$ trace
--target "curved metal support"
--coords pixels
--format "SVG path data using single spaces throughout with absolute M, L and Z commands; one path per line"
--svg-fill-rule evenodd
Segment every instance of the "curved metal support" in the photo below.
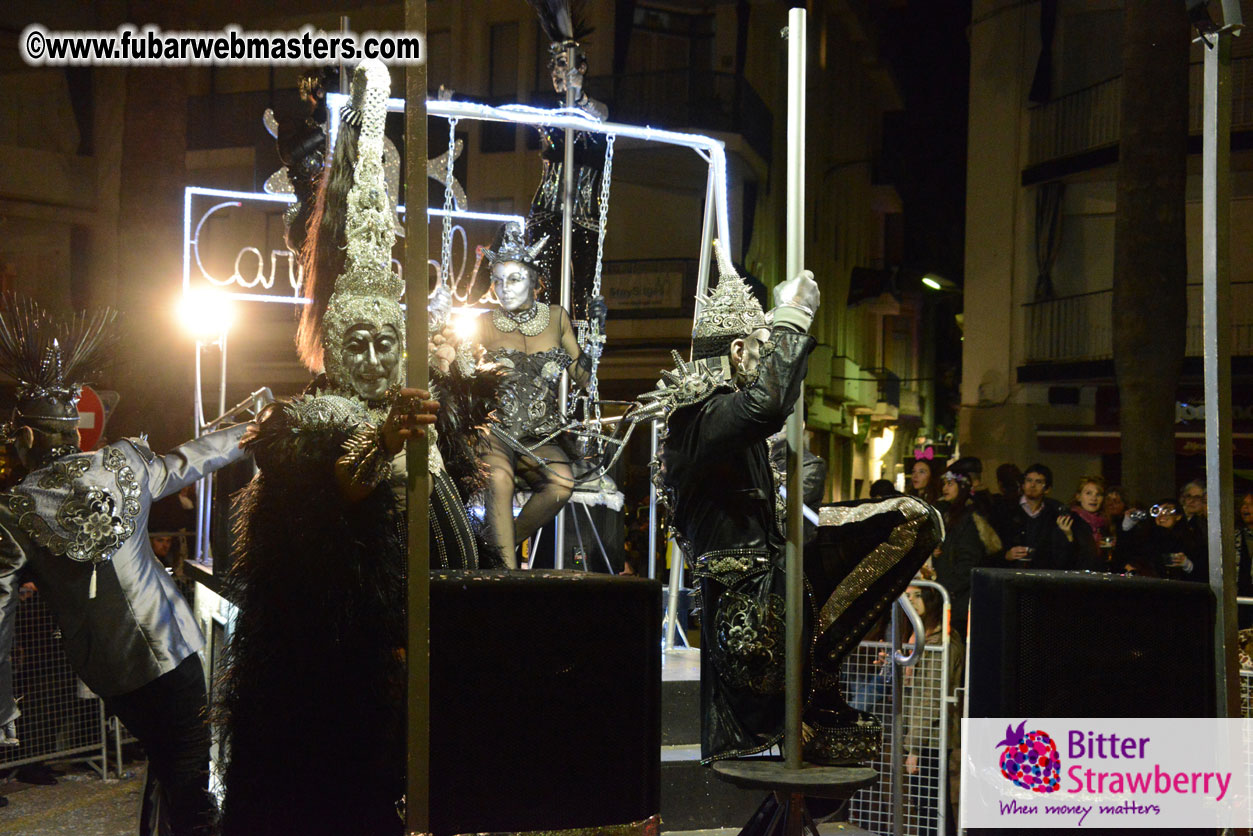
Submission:
M 914 640 L 911 651 L 906 654 L 893 646 L 894 661 L 901 666 L 912 667 L 919 661 L 926 646 L 925 629 L 920 616 L 908 600 L 907 596 L 903 594 L 897 600 L 896 605 L 903 611 L 913 630 Z

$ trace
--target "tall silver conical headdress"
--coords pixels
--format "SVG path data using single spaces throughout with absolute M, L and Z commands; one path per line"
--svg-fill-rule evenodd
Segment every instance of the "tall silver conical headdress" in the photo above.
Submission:
M 390 77 L 386 66 L 378 60 L 367 59 L 355 68 L 352 84 L 352 113 L 361 123 L 353 182 L 347 197 L 345 238 L 347 242 L 345 269 L 337 278 L 324 318 L 322 339 L 325 370 L 333 386 L 345 386 L 345 370 L 340 358 L 341 342 L 344 334 L 352 326 L 363 323 L 379 328 L 390 324 L 403 344 L 405 330 L 399 302 L 404 290 L 403 280 L 392 270 L 391 262 L 395 231 L 384 176 L 383 157 L 386 102 L 390 88 Z
M 719 280 L 717 286 L 705 298 L 693 329 L 693 357 L 697 359 L 724 354 L 732 341 L 769 326 L 762 307 L 742 278 L 738 275 L 721 241 L 715 241 L 714 246 L 719 267 Z

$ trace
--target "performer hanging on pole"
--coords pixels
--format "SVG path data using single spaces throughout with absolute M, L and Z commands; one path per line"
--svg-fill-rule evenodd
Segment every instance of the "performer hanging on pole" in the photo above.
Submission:
M 814 341 L 807 333 L 821 296 L 808 270 L 774 288 L 775 307 L 768 318 L 718 244 L 720 278 L 694 323 L 691 363 L 676 357 L 677 369 L 664 373 L 661 387 L 643 396 L 637 421 L 658 413 L 666 418 L 656 476 L 684 553 L 691 559 L 701 598 L 702 762 L 753 755 L 779 743 L 782 737 L 784 684 L 784 505 L 779 489 L 783 476 L 770 465 L 768 438 L 780 429 L 796 403 Z M 807 621 L 817 618 L 815 651 L 808 666 L 810 700 L 805 710 L 805 759 L 824 764 L 856 763 L 876 758 L 882 732 L 877 720 L 846 705 L 839 688 L 839 663 L 883 609 L 894 601 L 938 542 L 938 517 L 924 504 L 903 496 L 899 502 L 823 506 L 833 527 L 819 526 L 818 547 L 806 560 L 806 578 L 812 590 Z
M 574 132 L 574 195 L 571 251 L 572 275 L 571 312 L 577 320 L 585 318 L 594 275 L 600 219 L 601 182 L 605 164 L 606 143 L 603 133 Z M 558 108 L 567 105 L 567 91 L 572 91 L 575 108 L 602 122 L 609 117 L 606 105 L 587 95 L 584 85 L 588 64 L 586 54 L 579 43 L 593 31 L 571 11 L 569 0 L 529 0 L 539 16 L 541 27 L 551 42 L 549 64 L 554 90 L 559 98 Z M 547 237 L 551 243 L 539 253 L 543 273 L 554 278 L 560 276 L 561 246 L 551 244 L 561 242 L 564 190 L 565 130 L 539 125 L 541 152 L 541 179 L 533 198 L 526 225 L 526 244 L 533 245 Z M 576 57 L 572 64 L 569 59 L 571 46 Z

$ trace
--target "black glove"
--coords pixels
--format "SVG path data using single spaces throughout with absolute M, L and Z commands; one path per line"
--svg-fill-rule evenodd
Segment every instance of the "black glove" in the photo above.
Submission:
M 588 300 L 587 311 L 589 320 L 595 322 L 599 333 L 604 334 L 606 322 L 608 314 L 608 306 L 602 296 L 593 296 Z

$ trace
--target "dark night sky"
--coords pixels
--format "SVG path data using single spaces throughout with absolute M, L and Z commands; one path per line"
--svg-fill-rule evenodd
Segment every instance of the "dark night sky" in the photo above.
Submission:
M 896 186 L 904 205 L 904 266 L 936 272 L 960 284 L 963 270 L 969 48 L 966 30 L 970 19 L 970 0 L 908 0 L 904 5 L 883 10 L 879 22 L 880 47 L 884 58 L 894 70 L 905 109 L 885 117 L 883 159 L 884 179 Z

